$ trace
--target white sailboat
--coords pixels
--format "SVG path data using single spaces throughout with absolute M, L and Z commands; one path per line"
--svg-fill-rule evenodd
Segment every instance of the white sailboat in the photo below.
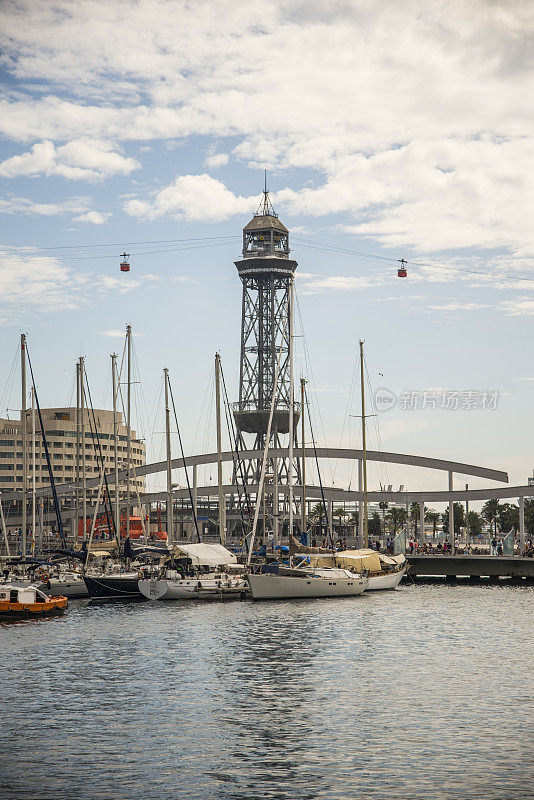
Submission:
M 373 569 L 369 569 L 369 590 L 388 590 L 396 588 L 406 573 L 407 567 L 404 557 L 400 560 L 393 559 L 377 552 L 380 563 Z M 364 342 L 360 340 L 360 367 L 361 389 L 361 407 L 363 463 L 363 544 L 364 548 L 368 548 L 368 520 L 367 497 L 367 464 L 366 431 L 365 389 L 364 372 L 364 355 L 363 348 Z M 352 551 L 356 554 L 375 554 L 372 550 Z M 338 557 L 342 558 L 344 554 L 339 552 Z
M 249 594 L 249 585 L 243 575 L 233 571 L 239 569 L 236 556 L 220 544 L 197 543 L 175 545 L 173 556 L 179 567 L 167 569 L 161 574 L 140 579 L 138 585 L 140 593 L 150 600 L 215 599 L 234 597 L 239 599 Z
M 281 565 L 263 566 L 261 572 L 254 572 L 250 567 L 259 510 L 259 504 L 263 489 L 273 415 L 275 408 L 281 352 L 280 348 L 276 369 L 266 440 L 258 489 L 254 519 L 247 563 L 249 569 L 247 576 L 253 600 L 274 599 L 321 598 L 332 597 L 355 596 L 362 594 L 368 585 L 368 578 L 352 572 L 346 569 L 331 567 L 315 569 L 307 567 L 287 568 Z M 291 378 L 289 412 L 290 425 L 289 470 L 289 483 L 290 537 L 292 536 L 293 468 L 292 451 L 294 400 L 292 363 L 293 357 L 293 305 L 294 287 L 292 279 L 290 287 L 289 307 L 290 343 L 290 374 Z
M 253 600 L 273 599 L 324 598 L 354 596 L 362 594 L 368 586 L 368 579 L 361 575 L 355 574 L 346 569 L 328 568 L 312 570 L 297 568 L 279 568 L 277 573 L 263 573 L 257 574 L 249 573 L 247 577 Z

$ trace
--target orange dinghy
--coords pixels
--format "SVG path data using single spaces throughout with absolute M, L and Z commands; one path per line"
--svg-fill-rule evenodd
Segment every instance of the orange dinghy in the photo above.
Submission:
M 13 584 L 1 584 L 0 589 L 0 619 L 12 619 L 31 618 L 61 614 L 66 610 L 68 603 L 67 598 L 62 596 L 56 597 L 49 597 L 34 585 L 24 586 Z

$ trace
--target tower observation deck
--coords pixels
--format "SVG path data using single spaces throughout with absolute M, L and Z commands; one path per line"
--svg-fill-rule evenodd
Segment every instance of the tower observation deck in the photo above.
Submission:
M 289 430 L 290 386 L 290 346 L 292 313 L 290 313 L 291 287 L 297 265 L 295 260 L 290 259 L 289 232 L 274 210 L 266 188 L 259 209 L 243 230 L 242 258 L 235 262 L 242 285 L 242 309 L 239 401 L 233 407 L 238 432 L 255 435 L 254 449 L 264 449 L 277 365 L 280 356 L 276 403 L 272 426 L 270 446 L 280 446 L 279 434 L 287 434 Z M 295 407 L 294 430 L 300 415 Z

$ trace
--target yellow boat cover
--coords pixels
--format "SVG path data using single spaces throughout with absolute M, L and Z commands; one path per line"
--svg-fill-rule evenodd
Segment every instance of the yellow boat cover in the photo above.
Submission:
M 335 566 L 355 572 L 369 571 L 373 573 L 381 572 L 381 563 L 379 555 L 375 550 L 367 549 L 337 551 L 335 557 L 322 555 L 316 556 L 310 554 L 310 562 L 315 566 L 332 566 L 332 559 L 335 558 Z

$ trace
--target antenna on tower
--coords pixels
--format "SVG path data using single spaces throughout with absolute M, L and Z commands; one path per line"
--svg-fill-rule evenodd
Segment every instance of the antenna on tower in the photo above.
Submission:
M 267 188 L 267 171 L 265 168 L 264 173 L 264 182 L 263 199 L 257 211 L 256 216 L 271 216 L 276 217 L 278 216 L 274 210 L 273 206 L 269 198 L 269 192 Z

